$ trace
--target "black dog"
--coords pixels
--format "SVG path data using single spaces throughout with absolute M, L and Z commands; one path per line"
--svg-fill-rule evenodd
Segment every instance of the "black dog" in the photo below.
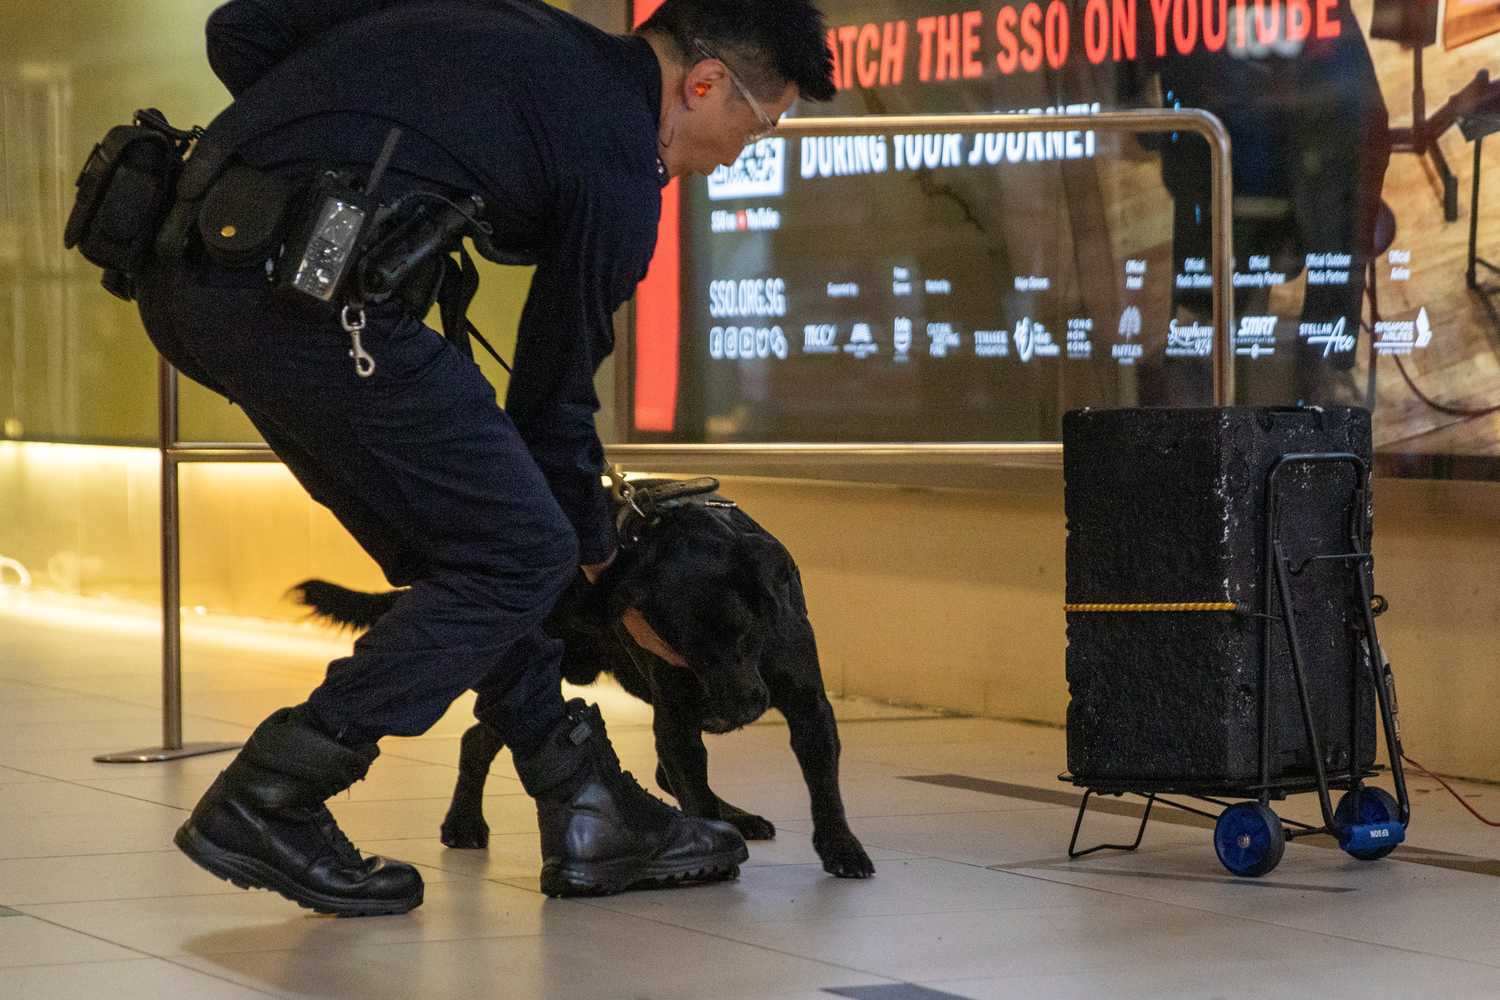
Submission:
M 814 824 L 813 843 L 827 873 L 859 879 L 874 874 L 873 864 L 847 824 L 838 783 L 839 737 L 823 681 L 798 569 L 783 545 L 717 491 L 713 479 L 684 483 L 650 480 L 634 482 L 630 504 L 617 503 L 622 548 L 615 562 L 595 586 L 578 581 L 544 623 L 548 633 L 564 641 L 562 674 L 571 684 L 590 684 L 606 671 L 629 693 L 652 705 L 658 761 L 655 780 L 690 815 L 729 821 L 749 840 L 773 838 L 773 823 L 721 800 L 709 787 L 703 732 L 725 733 L 754 721 L 772 706 L 788 720 L 791 744 L 810 792 Z M 480 723 L 463 734 L 454 799 L 442 827 L 442 841 L 451 848 L 484 848 L 490 832 L 482 814 L 482 792 L 489 767 L 504 742 L 492 728 Z M 296 587 L 301 601 L 322 618 L 358 628 L 369 627 L 400 595 L 400 591 L 371 595 L 313 579 Z

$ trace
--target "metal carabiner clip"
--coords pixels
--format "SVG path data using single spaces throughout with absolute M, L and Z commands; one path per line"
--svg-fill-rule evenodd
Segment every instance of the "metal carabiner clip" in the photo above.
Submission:
M 366 323 L 363 307 L 355 307 L 351 305 L 345 305 L 342 310 L 340 320 L 344 330 L 350 335 L 352 345 L 348 355 L 354 359 L 356 374 L 361 378 L 367 378 L 374 374 L 376 367 L 374 359 L 362 348 L 361 335 Z

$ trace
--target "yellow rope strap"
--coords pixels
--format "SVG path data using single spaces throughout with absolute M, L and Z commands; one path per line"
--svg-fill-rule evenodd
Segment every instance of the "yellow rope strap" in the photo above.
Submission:
M 1237 605 L 1231 602 L 1186 602 L 1184 603 L 1092 603 L 1064 604 L 1064 611 L 1070 613 L 1125 613 L 1148 612 L 1234 612 L 1238 610 Z

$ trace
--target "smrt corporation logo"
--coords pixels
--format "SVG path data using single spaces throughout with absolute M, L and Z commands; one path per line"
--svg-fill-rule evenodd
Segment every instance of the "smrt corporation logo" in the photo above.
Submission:
M 719 167 L 710 175 L 707 182 L 709 199 L 715 201 L 743 198 L 765 198 L 782 196 L 785 191 L 786 159 L 786 139 L 770 138 L 761 140 L 745 148 L 736 161 L 730 167 Z
M 1240 317 L 1238 328 L 1235 339 L 1235 355 L 1257 360 L 1262 357 L 1274 355 L 1277 320 L 1276 315 L 1246 315 Z

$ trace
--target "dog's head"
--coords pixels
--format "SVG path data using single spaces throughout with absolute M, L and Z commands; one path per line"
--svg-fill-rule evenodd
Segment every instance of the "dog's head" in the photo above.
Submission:
M 672 656 L 658 656 L 667 663 L 657 669 L 690 669 L 703 691 L 703 730 L 714 733 L 727 732 L 752 722 L 766 711 L 770 697 L 761 670 L 767 650 L 778 647 L 778 638 L 806 614 L 792 594 L 795 565 L 784 547 L 737 508 L 688 504 L 663 516 L 628 553 L 624 577 L 611 595 L 612 613 L 618 620 L 635 611 Z

